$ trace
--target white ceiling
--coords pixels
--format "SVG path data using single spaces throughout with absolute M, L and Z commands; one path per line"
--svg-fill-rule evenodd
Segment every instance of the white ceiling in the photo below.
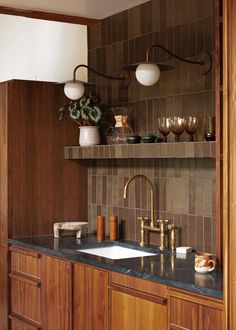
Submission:
M 8 0 L 2 1 L 0 0 L 0 6 L 5 6 L 17 8 L 26 9 L 64 14 L 78 16 L 94 18 L 101 19 L 135 6 L 146 2 L 150 0 Z

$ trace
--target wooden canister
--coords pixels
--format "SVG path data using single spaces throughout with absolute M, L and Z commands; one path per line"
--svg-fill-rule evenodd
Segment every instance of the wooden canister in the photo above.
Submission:
M 104 240 L 105 238 L 105 217 L 103 216 L 97 216 L 97 241 L 100 242 Z
M 112 240 L 113 241 L 118 239 L 118 220 L 116 216 L 113 215 L 109 217 L 109 221 L 110 233 L 110 240 Z

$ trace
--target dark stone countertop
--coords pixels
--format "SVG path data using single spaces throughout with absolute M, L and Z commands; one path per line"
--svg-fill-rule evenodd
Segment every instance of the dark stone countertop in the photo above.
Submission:
M 180 257 L 176 254 L 168 251 L 164 252 L 152 247 L 142 248 L 136 242 L 128 241 L 118 241 L 114 242 L 106 241 L 102 243 L 97 243 L 95 236 L 89 236 L 83 239 L 79 239 L 68 237 L 57 239 L 50 236 L 33 236 L 14 239 L 9 239 L 9 243 L 17 246 L 26 248 L 57 257 L 61 257 L 65 259 L 90 265 L 136 277 L 143 279 L 152 281 L 204 295 L 222 299 L 223 297 L 223 276 L 222 272 L 216 271 L 206 274 L 199 274 L 194 271 L 194 253 L 189 253 L 185 256 Z M 112 244 L 158 253 L 156 256 L 151 256 L 114 260 L 76 251 L 78 249 L 107 246 L 114 245 Z

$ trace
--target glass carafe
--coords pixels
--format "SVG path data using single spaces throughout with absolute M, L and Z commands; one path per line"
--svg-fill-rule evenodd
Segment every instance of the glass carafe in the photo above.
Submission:
M 132 110 L 132 108 L 124 107 L 115 107 L 117 108 L 112 108 L 113 114 L 114 112 L 115 126 L 115 130 L 113 138 L 113 142 L 116 143 L 123 143 L 126 141 L 126 137 L 133 133 L 133 131 L 129 123 L 129 116 Z

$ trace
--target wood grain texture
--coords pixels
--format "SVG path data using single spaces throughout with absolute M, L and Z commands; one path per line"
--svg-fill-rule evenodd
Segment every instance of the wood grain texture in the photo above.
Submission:
M 204 330 L 221 330 L 225 329 L 223 325 L 223 301 L 213 298 L 200 295 L 173 288 L 168 288 L 168 319 L 169 329 Z
M 5 330 L 9 329 L 8 328 L 8 250 L 5 248 L 0 247 L 0 329 Z
M 235 59 L 236 45 L 236 23 L 235 19 L 236 11 L 236 3 L 232 0 L 224 0 L 223 3 L 223 111 L 224 115 L 223 119 L 224 141 L 223 151 L 224 173 L 223 190 L 224 234 L 224 243 L 223 247 L 224 257 L 224 303 L 225 307 L 224 324 L 224 328 L 230 330 L 236 329 L 236 313 L 235 309 L 236 291 L 236 220 L 236 172 L 235 168 L 236 154 L 236 133 L 235 129 L 236 115 L 235 107 L 236 101 L 236 63 Z
M 42 299 L 42 309 L 43 329 L 48 330 L 71 330 L 72 328 L 71 320 L 72 286 L 72 267 L 70 262 L 62 260 L 47 256 L 42 256 L 42 269 L 44 270 L 42 274 L 42 285 L 41 289 Z
M 17 320 L 15 319 L 11 321 L 11 330 L 37 330 L 42 328 L 40 328 L 31 326 L 26 323 L 20 322 Z
M 65 99 L 62 87 L 51 83 L 14 80 L 1 85 L 7 85 L 8 92 L 7 103 L 7 125 L 8 129 L 7 158 L 8 167 L 7 174 L 8 206 L 6 219 L 9 227 L 4 226 L 6 232 L 8 228 L 9 236 L 27 236 L 53 233 L 53 222 L 60 221 L 87 220 L 87 168 L 81 164 L 64 160 L 63 153 L 64 146 L 78 143 L 78 128 L 72 121 L 59 122 L 58 117 L 58 108 L 65 103 Z M 7 240 L 7 232 L 3 236 Z
M 223 312 L 219 312 L 219 310 L 212 308 L 204 306 L 202 308 L 202 326 L 204 330 L 220 330 L 224 329 L 223 326 Z
M 40 325 L 41 323 L 41 308 L 40 289 L 36 286 L 29 283 L 24 282 L 19 279 L 11 278 L 11 312 L 14 314 L 20 315 L 25 318 Z
M 108 290 L 108 272 L 98 269 L 78 264 L 74 264 L 74 271 L 73 288 L 74 292 L 73 303 L 73 330 L 89 330 L 93 329 L 100 330 L 109 330 L 108 319 L 108 309 L 109 305 Z
M 194 293 L 192 292 L 179 289 L 172 287 L 168 287 L 168 296 L 172 296 L 189 301 L 195 303 L 210 307 L 223 311 L 224 306 L 222 300 L 207 296 L 199 294 Z
M 11 324 L 10 329 L 13 330 L 40 330 L 41 328 L 41 326 L 36 324 L 33 324 L 35 323 L 28 320 L 25 320 L 25 319 L 18 315 L 9 315 L 9 319 L 11 320 Z
M 170 317 L 169 322 L 170 326 L 177 326 L 185 328 L 185 329 L 198 330 L 200 329 L 199 318 L 199 305 L 185 300 L 173 297 L 170 298 L 169 313 Z
M 111 289 L 111 330 L 141 330 L 145 329 L 152 330 L 156 329 L 161 330 L 167 330 L 167 306 L 160 304 L 145 299 Z
M 77 16 L 61 14 L 49 12 L 31 10 L 27 9 L 17 8 L 4 6 L 0 6 L 0 13 L 9 15 L 20 16 L 31 18 L 46 20 L 52 21 L 56 21 L 70 23 L 84 25 L 91 25 L 95 24 L 99 22 L 99 20 L 91 18 Z
M 167 286 L 165 285 L 160 284 L 145 280 L 136 278 L 135 277 L 121 274 L 120 273 L 112 272 L 111 275 L 110 285 L 116 284 L 125 287 L 136 290 L 136 291 L 145 293 L 160 297 L 167 298 Z
M 0 246 L 7 248 L 8 245 L 7 242 L 9 230 L 11 233 L 11 226 L 8 222 L 8 136 L 7 113 L 7 99 L 8 84 L 0 84 L 0 136 L 1 134 L 0 143 L 0 155 L 1 159 L 0 166 L 0 183 L 1 187 L 0 192 Z
M 223 187 L 223 162 L 222 158 L 223 150 L 223 118 L 222 97 L 223 95 L 221 91 L 222 86 L 221 77 L 221 69 L 222 71 L 221 62 L 222 55 L 221 53 L 222 47 L 221 43 L 220 12 L 220 6 L 218 2 L 222 0 L 216 0 L 215 3 L 215 105 L 216 127 L 216 179 L 216 212 L 216 252 L 218 259 L 219 264 L 222 269 L 222 260 L 223 226 L 223 193 L 222 195 Z
M 31 256 L 31 255 L 22 254 L 21 249 L 19 249 L 18 252 L 14 251 L 11 251 L 11 269 L 12 273 L 15 273 L 23 275 L 28 275 L 34 278 L 39 279 L 41 278 L 41 261 L 39 258 Z

